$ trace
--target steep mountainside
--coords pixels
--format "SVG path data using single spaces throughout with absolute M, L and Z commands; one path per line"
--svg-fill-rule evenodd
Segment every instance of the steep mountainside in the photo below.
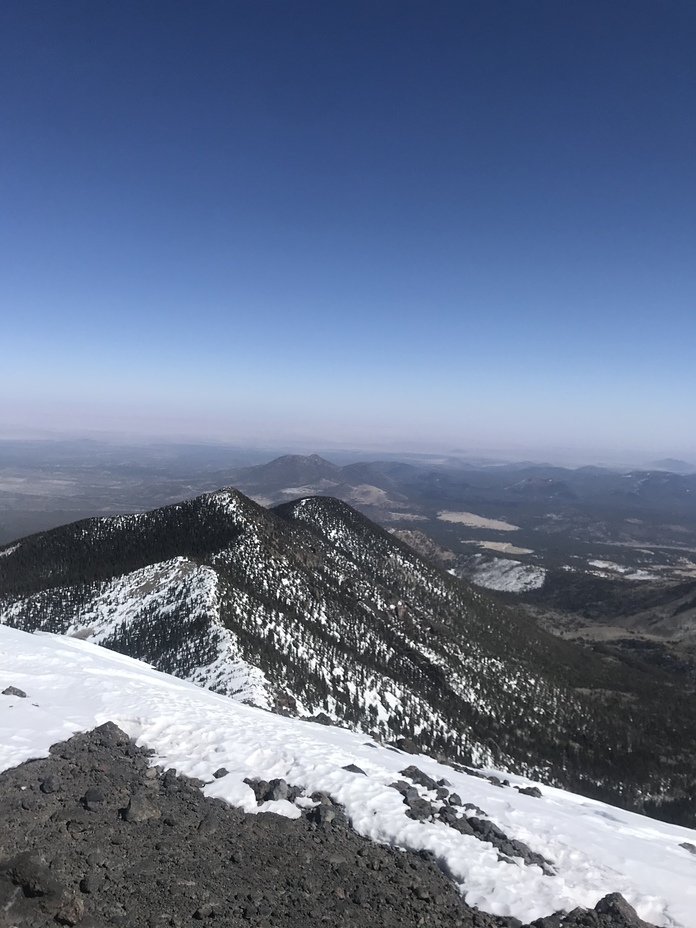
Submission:
M 454 928 L 649 928 L 693 928 L 696 894 L 693 878 L 696 830 L 656 821 L 501 771 L 468 771 L 378 744 L 363 734 L 270 713 L 218 695 L 88 642 L 51 634 L 37 636 L 0 625 L 0 928 L 43 928 L 50 923 L 146 928 L 193 923 L 301 928 L 306 925 Z
M 385 738 L 402 737 L 466 763 L 493 763 L 633 807 L 693 822 L 696 751 L 696 712 L 668 686 L 546 634 L 516 612 L 448 575 L 342 502 L 324 497 L 302 499 L 268 511 L 230 488 L 145 514 L 85 521 L 29 537 L 0 552 L 0 620 L 20 628 L 93 635 L 101 643 L 203 685 L 254 703 L 307 714 L 322 713 Z

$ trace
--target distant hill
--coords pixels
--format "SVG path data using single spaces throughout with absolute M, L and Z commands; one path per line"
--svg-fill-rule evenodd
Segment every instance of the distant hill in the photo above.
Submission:
M 283 502 L 302 493 L 335 496 L 360 507 L 371 517 L 379 517 L 379 508 L 388 511 L 397 504 L 406 502 L 414 510 L 471 505 L 520 508 L 542 515 L 548 503 L 574 514 L 586 512 L 594 515 L 600 507 L 604 518 L 617 519 L 653 512 L 674 518 L 696 520 L 696 467 L 693 474 L 685 462 L 672 462 L 685 468 L 624 471 L 595 467 L 572 469 L 524 463 L 483 468 L 419 465 L 390 461 L 358 462 L 341 467 L 315 455 L 286 455 L 262 465 L 217 472 L 211 478 L 221 484 L 231 484 L 267 502 Z M 383 497 L 364 493 L 366 486 L 382 490 Z
M 652 466 L 656 469 L 668 471 L 679 474 L 691 474 L 696 473 L 696 465 L 687 462 L 680 459 L 670 458 L 666 458 L 653 462 Z
M 341 468 L 317 455 L 313 454 L 309 456 L 297 455 L 287 455 L 279 457 L 266 464 L 242 469 L 236 472 L 242 480 L 250 480 L 267 488 L 278 488 L 290 486 L 300 487 L 322 481 L 327 481 L 336 483 L 340 481 Z

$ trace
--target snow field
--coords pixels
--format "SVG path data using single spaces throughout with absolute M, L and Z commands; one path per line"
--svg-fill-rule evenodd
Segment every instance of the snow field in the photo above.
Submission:
M 271 811 L 297 818 L 301 810 L 287 801 L 265 803 L 259 808 L 244 777 L 283 778 L 307 791 L 322 790 L 344 805 L 355 830 L 375 840 L 402 847 L 431 850 L 461 888 L 467 902 L 494 914 L 515 916 L 526 922 L 558 910 L 593 905 L 608 892 L 621 892 L 644 919 L 666 928 L 696 928 L 696 859 L 680 843 L 696 844 L 696 831 L 656 821 L 557 789 L 542 787 L 543 799 L 520 795 L 514 787 L 530 781 L 506 774 L 512 785 L 502 789 L 484 779 L 457 772 L 424 756 L 413 757 L 367 741 L 364 735 L 278 716 L 202 689 L 87 641 L 40 633 L 32 635 L 0 625 L 0 691 L 11 684 L 26 691 L 27 698 L 0 696 L 0 771 L 47 753 L 51 744 L 110 720 L 157 753 L 152 762 L 207 781 L 204 791 L 253 813 Z M 408 818 L 400 793 L 388 786 L 413 762 L 434 779 L 446 778 L 463 800 L 479 806 L 508 836 L 522 841 L 551 861 L 556 875 L 546 877 L 538 867 L 502 862 L 492 845 L 461 834 L 441 823 L 420 823 Z M 342 769 L 351 762 L 364 770 L 366 776 Z M 230 772 L 218 780 L 211 775 L 222 766 Z M 421 789 L 421 795 L 434 800 L 434 794 Z

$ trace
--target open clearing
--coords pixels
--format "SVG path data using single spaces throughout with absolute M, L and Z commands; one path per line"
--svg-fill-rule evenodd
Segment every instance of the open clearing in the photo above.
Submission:
M 519 530 L 519 526 L 501 520 L 489 519 L 470 512 L 462 512 L 442 511 L 438 513 L 438 519 L 449 522 L 458 523 L 471 527 L 502 531 L 514 531 Z
M 520 555 L 533 553 L 532 549 L 514 546 L 510 543 L 490 541 L 480 541 L 478 546 L 491 550 L 503 553 Z
M 530 554 L 534 553 L 533 549 L 519 547 L 507 542 L 487 541 L 485 540 L 461 539 L 462 544 L 472 545 L 493 551 L 513 555 L 517 555 Z

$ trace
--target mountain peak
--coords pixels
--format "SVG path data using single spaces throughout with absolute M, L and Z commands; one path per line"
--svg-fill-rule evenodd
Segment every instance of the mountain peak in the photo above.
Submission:
M 250 479 L 264 485 L 264 487 L 300 487 L 324 480 L 335 484 L 340 478 L 341 468 L 318 455 L 314 454 L 309 456 L 297 455 L 285 455 L 274 459 L 266 464 L 246 469 L 244 473 Z
M 315 453 L 310 455 L 284 455 L 274 459 L 267 464 L 261 466 L 268 469 L 293 468 L 316 468 L 333 473 L 339 473 L 341 468 Z

